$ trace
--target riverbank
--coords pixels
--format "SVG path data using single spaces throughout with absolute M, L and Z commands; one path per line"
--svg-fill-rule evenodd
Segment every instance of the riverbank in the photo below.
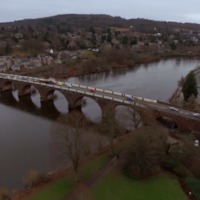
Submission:
M 169 103 L 175 105 L 179 106 L 183 106 L 184 102 L 184 97 L 182 92 L 182 82 L 183 83 L 186 77 L 186 76 L 181 80 L 180 80 L 181 82 L 178 87 L 169 100 Z M 191 71 L 194 73 L 197 83 L 197 85 L 200 85 L 200 67 L 199 67 L 196 69 Z M 196 98 L 197 102 L 200 102 L 199 99 L 200 99 L 200 95 L 198 92 L 197 100 Z
M 188 59 L 188 58 L 195 59 L 200 59 L 198 56 L 196 57 L 178 52 L 167 52 L 163 53 L 159 54 L 161 55 L 147 54 L 140 54 L 133 59 L 131 60 L 122 60 L 125 62 L 120 62 L 118 63 L 113 61 L 105 64 L 105 60 L 100 60 L 104 58 L 98 57 L 99 58 L 94 57 L 90 59 L 84 60 L 80 60 L 76 62 L 74 62 L 69 65 L 62 65 L 46 66 L 41 68 L 37 68 L 30 71 L 26 71 L 19 73 L 22 75 L 35 76 L 47 77 L 45 78 L 53 77 L 59 79 L 66 79 L 71 77 L 75 77 L 93 74 L 98 73 L 108 72 L 109 71 L 121 68 L 129 68 L 133 69 L 139 65 L 144 64 L 149 64 L 162 60 L 167 60 L 173 58 L 179 58 Z M 170 103 L 174 105 L 181 106 L 183 106 L 184 101 L 183 100 L 183 96 L 181 84 L 180 82 L 178 87 L 168 101 Z M 198 69 L 193 71 L 197 74 L 200 74 L 200 69 Z M 199 85 L 200 83 L 200 75 L 198 79 L 199 81 Z M 179 80 L 179 82 L 181 81 L 185 81 L 183 80 Z
M 12 191 L 12 200 L 21 200 L 34 199 L 35 194 L 36 194 L 42 191 L 51 187 L 55 184 L 56 186 L 56 182 L 59 182 L 58 187 L 61 187 L 61 185 L 65 185 L 66 179 L 71 178 L 70 183 L 72 187 L 74 185 L 73 178 L 73 172 L 74 174 L 72 167 L 68 167 L 68 168 L 53 171 L 48 173 L 49 177 L 49 182 L 43 183 L 40 184 L 35 187 L 29 188 L 28 189 L 16 190 Z M 84 179 L 91 177 L 90 176 L 94 175 L 96 171 L 100 170 L 112 157 L 110 157 L 110 147 L 111 146 L 107 145 L 101 149 L 96 153 L 94 155 L 90 155 L 89 157 L 82 160 L 80 168 L 80 176 L 82 175 L 83 180 Z M 119 137 L 114 140 L 114 145 L 115 149 L 117 152 L 119 151 L 130 142 L 130 140 L 133 136 L 133 134 L 123 134 L 123 135 Z M 69 188 L 65 188 L 64 190 L 64 194 L 66 194 L 68 189 L 69 190 L 71 189 Z M 64 183 L 63 183 L 62 179 L 65 179 Z M 56 191 L 49 191 L 50 193 Z
M 61 64 L 52 66 L 46 66 L 34 68 L 30 70 L 26 70 L 18 73 L 18 74 L 23 75 L 32 76 L 34 75 L 46 77 L 62 78 L 66 78 L 80 76 L 89 74 L 98 73 L 109 71 L 113 69 L 119 68 L 134 67 L 139 64 L 151 63 L 152 62 L 158 61 L 160 60 L 160 56 L 156 55 L 146 54 L 141 54 L 134 58 L 130 58 L 128 59 L 124 58 L 120 58 L 120 60 L 109 59 L 102 56 L 103 57 L 93 57 L 91 58 L 74 60 L 73 62 L 69 62 L 65 64 Z
M 124 68 L 131 67 L 133 68 L 140 64 L 147 64 L 162 60 L 174 58 L 193 58 L 200 59 L 200 57 L 192 55 L 186 53 L 184 54 L 176 51 L 172 52 L 163 52 L 159 54 L 147 53 L 137 53 L 135 54 L 129 53 L 122 55 L 120 53 L 121 51 L 116 53 L 116 55 L 102 55 L 94 57 L 94 56 L 82 59 L 72 60 L 74 61 L 68 61 L 67 63 L 58 65 L 38 67 L 33 69 L 24 71 L 19 73 L 20 75 L 35 76 L 51 77 L 64 79 L 72 77 L 81 76 L 96 73 L 100 73 L 108 71 L 119 68 Z

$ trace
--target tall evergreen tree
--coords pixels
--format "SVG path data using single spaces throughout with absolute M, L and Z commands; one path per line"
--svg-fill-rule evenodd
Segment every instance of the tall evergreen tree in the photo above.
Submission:
M 182 90 L 184 96 L 184 100 L 187 101 L 189 97 L 193 94 L 196 98 L 198 94 L 197 85 L 197 83 L 194 75 L 192 71 L 191 73 L 189 73 L 183 85 Z

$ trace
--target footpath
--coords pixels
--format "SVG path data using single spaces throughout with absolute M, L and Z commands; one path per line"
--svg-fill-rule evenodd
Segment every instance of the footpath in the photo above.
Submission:
M 63 200 L 80 200 L 85 199 L 90 200 L 94 200 L 94 199 L 90 191 L 90 188 L 103 177 L 110 173 L 117 165 L 119 156 L 115 156 L 102 168 L 93 175 L 90 179 L 83 182 L 84 181 L 77 183 L 77 184 L 74 188 L 70 195 L 67 195 L 69 196 L 63 198 Z

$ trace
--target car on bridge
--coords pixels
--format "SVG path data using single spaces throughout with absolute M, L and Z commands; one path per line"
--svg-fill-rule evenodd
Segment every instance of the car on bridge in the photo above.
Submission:
M 126 99 L 129 101 L 134 101 L 134 98 L 132 97 L 127 97 Z
M 21 80 L 28 80 L 30 78 L 28 77 L 21 77 Z M 9 77 L 13 78 L 13 76 L 11 76 Z
M 66 83 L 58 81 L 56 84 L 59 86 L 62 86 Z
M 39 80 L 40 83 L 51 84 L 55 84 L 51 81 L 47 80 Z
M 192 113 L 192 116 L 196 117 L 200 117 L 200 113 Z
M 93 93 L 97 91 L 94 89 L 88 89 L 90 90 L 88 91 Z
M 64 82 L 66 83 L 64 84 L 68 87 L 72 87 L 71 83 Z
M 174 107 L 170 107 L 172 106 L 168 107 L 169 109 L 170 110 L 178 112 L 178 109 Z

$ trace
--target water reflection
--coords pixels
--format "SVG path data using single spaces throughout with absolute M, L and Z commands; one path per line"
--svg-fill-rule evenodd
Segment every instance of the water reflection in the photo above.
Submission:
M 23 96 L 19 96 L 18 99 L 20 100 L 16 100 L 16 98 L 11 91 L 8 91 L 1 93 L 0 104 L 3 104 L 22 111 L 26 112 L 30 114 L 39 116 L 53 120 L 57 118 L 60 114 L 64 114 L 68 113 L 68 104 L 67 100 L 64 95 L 60 92 L 55 90 L 55 94 L 57 95 L 56 99 L 51 101 L 40 103 L 41 105 L 42 106 L 38 107 L 38 101 L 40 101 L 40 95 L 36 92 L 35 94 Z M 100 122 L 101 118 L 101 109 L 97 103 L 92 99 L 87 97 L 83 97 L 83 98 L 85 102 L 84 106 L 82 106 L 81 110 L 87 119 L 97 123 Z
M 133 121 L 132 116 L 133 109 L 130 109 L 129 107 L 121 105 L 122 106 L 117 106 L 115 109 L 115 115 L 118 122 L 125 130 L 129 131 L 129 132 L 134 130 L 134 125 Z
M 56 101 L 55 99 L 54 104 L 57 110 L 61 113 L 68 113 L 68 102 L 66 98 L 62 93 L 57 90 L 53 93 L 56 95 Z
M 8 91 L 3 91 L 5 92 L 1 92 L 1 96 L 0 101 L 5 104 L 8 105 L 12 106 L 13 104 L 14 106 L 17 105 L 18 101 L 17 100 L 13 95 L 12 92 Z
M 19 101 L 18 92 L 18 90 L 12 90 L 13 97 L 17 100 L 15 101 Z
M 115 91 L 132 94 L 138 96 L 149 98 L 162 100 L 167 102 L 168 100 L 176 89 L 178 84 L 178 81 L 192 70 L 200 65 L 200 60 L 182 59 L 171 59 L 169 60 L 162 60 L 158 62 L 143 65 L 139 65 L 135 67 L 131 68 L 121 69 L 117 69 L 110 72 L 103 73 L 83 76 L 81 77 L 73 77 L 66 80 L 66 81 L 78 84 L 88 85 L 105 89 L 109 89 Z
M 87 119 L 91 121 L 91 122 L 98 123 L 101 121 L 102 115 L 102 111 L 100 107 L 93 99 L 86 97 L 84 97 L 85 104 L 86 105 L 82 106 L 82 111 Z
M 30 114 L 35 115 L 46 118 L 55 120 L 60 114 L 60 113 L 56 108 L 53 102 L 53 101 L 46 102 L 42 104 L 41 108 L 38 108 L 33 102 L 30 96 L 25 96 L 19 97 L 19 101 L 16 100 L 11 91 L 9 91 L 1 93 L 0 104 L 3 104 L 13 108 L 14 109 L 18 109 L 18 110 L 26 112 Z
M 33 86 L 34 93 L 31 94 L 31 98 L 34 104 L 39 108 L 41 107 L 40 94 L 35 86 L 34 88 Z

